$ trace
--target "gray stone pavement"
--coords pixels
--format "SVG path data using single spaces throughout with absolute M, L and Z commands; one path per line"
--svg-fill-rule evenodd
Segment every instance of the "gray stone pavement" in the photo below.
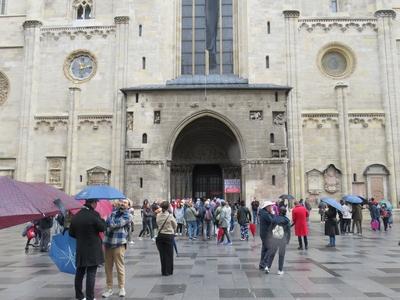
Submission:
M 397 243 L 400 238 L 400 227 L 397 223 L 389 232 L 371 232 L 366 219 L 363 237 L 349 235 L 337 237 L 337 249 L 326 248 L 327 238 L 322 235 L 323 227 L 316 219 L 311 222 L 310 247 L 308 251 L 297 251 L 297 239 L 293 238 L 287 250 L 284 276 L 277 276 L 277 256 L 271 273 L 267 275 L 257 269 L 260 251 L 260 241 L 258 237 L 247 242 L 239 241 L 237 227 L 232 246 L 217 246 L 215 241 L 188 241 L 184 238 L 178 238 L 177 242 L 180 254 L 175 260 L 174 276 L 161 277 L 158 253 L 154 242 L 149 240 L 137 241 L 129 249 L 126 256 L 127 281 L 126 285 L 127 295 L 126 299 L 194 299 L 294 299 L 400 299 L 400 248 Z M 29 299 L 54 300 L 74 299 L 73 276 L 59 272 L 46 254 L 34 250 L 25 255 L 24 250 L 25 239 L 20 236 L 21 226 L 0 230 L 0 299 L 11 299 L 25 300 Z M 101 299 L 101 293 L 105 286 L 105 276 L 102 267 L 97 275 L 96 290 L 97 299 Z M 117 295 L 110 299 L 119 299 Z M 137 236 L 140 225 L 136 230 Z

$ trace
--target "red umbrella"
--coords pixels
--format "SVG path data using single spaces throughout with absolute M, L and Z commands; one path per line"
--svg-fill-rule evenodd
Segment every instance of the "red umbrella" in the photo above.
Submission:
M 51 216 L 59 213 L 59 208 L 52 202 L 57 198 L 62 198 L 61 201 L 67 209 L 71 209 L 81 207 L 80 203 L 78 203 L 71 197 L 60 191 L 54 191 L 54 188 L 44 184 L 19 182 L 8 177 L 0 177 L 0 229 L 43 218 L 45 216 Z

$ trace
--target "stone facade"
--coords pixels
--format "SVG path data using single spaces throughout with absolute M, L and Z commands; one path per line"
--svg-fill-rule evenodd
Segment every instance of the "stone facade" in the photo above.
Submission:
M 152 1 L 124 0 L 113 1 L 33 0 L 6 1 L 5 14 L 0 17 L 0 175 L 13 176 L 19 180 L 48 182 L 72 195 L 89 183 L 110 184 L 123 190 L 138 203 L 144 198 L 157 199 L 177 196 L 176 191 L 182 189 L 178 173 L 202 164 L 219 165 L 224 178 L 241 177 L 242 199 L 271 198 L 286 193 L 315 199 L 326 195 L 338 198 L 344 194 L 355 193 L 368 197 L 387 198 L 396 203 L 400 194 L 400 117 L 399 54 L 400 27 L 398 19 L 400 0 L 337 0 L 337 12 L 328 0 L 232 0 L 233 62 L 234 75 L 218 79 L 202 76 L 181 80 L 182 3 L 188 0 Z M 203 120 L 212 120 L 207 124 L 215 124 L 217 130 L 201 131 L 195 125 Z M 187 153 L 176 145 L 208 145 Z M 194 184 L 193 171 L 185 171 L 187 185 Z M 204 136 L 205 140 L 196 142 L 195 136 Z M 193 132 L 192 138 L 180 143 Z M 230 142 L 234 149 L 229 153 Z

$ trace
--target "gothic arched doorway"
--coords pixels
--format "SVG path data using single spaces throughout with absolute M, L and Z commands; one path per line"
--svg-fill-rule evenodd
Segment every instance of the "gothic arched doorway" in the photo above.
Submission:
M 228 200 L 239 200 L 240 194 L 230 194 L 224 195 L 223 184 L 225 179 L 241 179 L 241 173 L 240 160 L 241 156 L 239 144 L 232 130 L 223 122 L 215 118 L 208 116 L 204 116 L 193 121 L 184 127 L 177 137 L 173 146 L 171 168 L 171 198 L 196 197 L 224 197 Z

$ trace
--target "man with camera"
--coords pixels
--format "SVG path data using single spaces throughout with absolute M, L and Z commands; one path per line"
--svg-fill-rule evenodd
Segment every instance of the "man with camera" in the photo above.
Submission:
M 128 239 L 129 227 L 133 220 L 132 216 L 129 212 L 129 199 L 124 199 L 116 202 L 115 209 L 107 220 L 107 228 L 104 239 L 105 253 L 105 268 L 107 289 L 102 295 L 103 299 L 109 297 L 113 294 L 113 266 L 116 265 L 119 289 L 119 296 L 123 298 L 126 294 L 124 286 L 125 286 L 125 276 L 124 255 L 127 247 Z

